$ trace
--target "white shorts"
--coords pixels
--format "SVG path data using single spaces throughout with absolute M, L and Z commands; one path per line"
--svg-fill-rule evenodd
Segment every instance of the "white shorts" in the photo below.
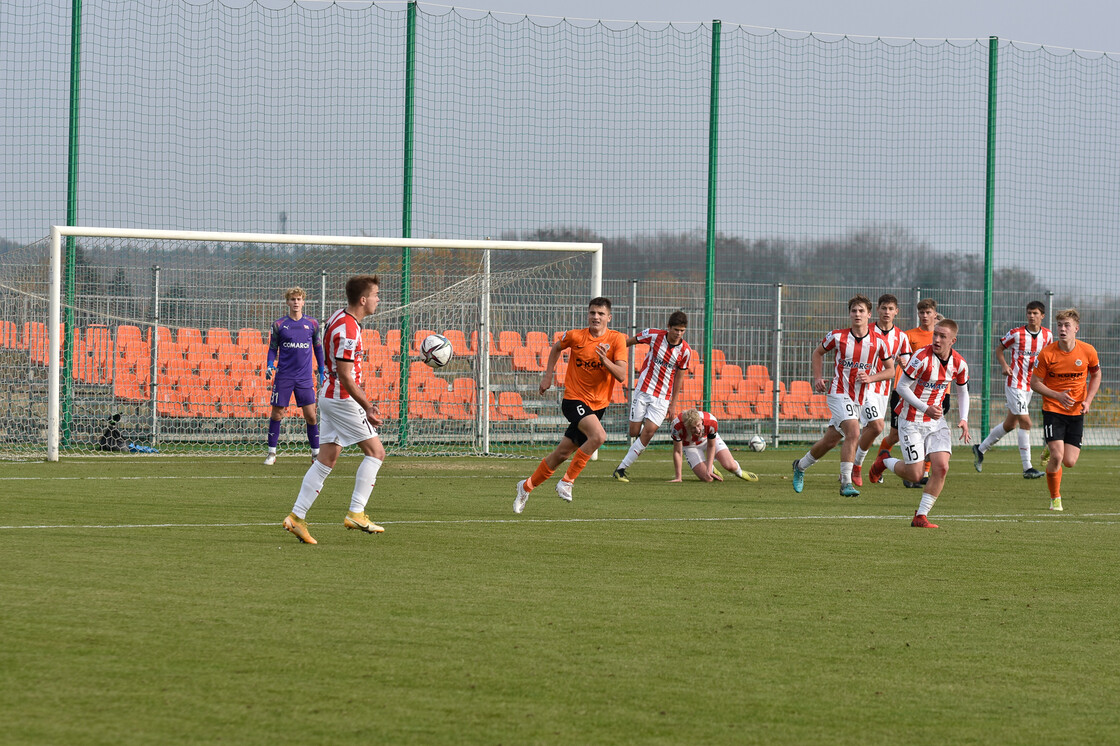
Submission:
M 706 463 L 706 445 L 701 445 L 697 446 L 684 446 L 683 452 L 689 466 L 693 469 L 697 466 Z M 722 451 L 727 450 L 727 447 L 721 437 L 717 434 L 715 438 L 715 455 L 718 455 Z
M 842 432 L 841 423 L 848 420 L 858 420 L 860 415 L 859 407 L 847 394 L 839 394 L 829 393 L 827 396 L 827 402 L 831 415 L 829 425 L 839 432 Z
M 669 400 L 653 396 L 643 391 L 636 391 L 633 395 L 629 417 L 629 422 L 641 422 L 646 419 L 659 426 L 664 422 L 668 411 Z
M 1029 388 L 1025 389 L 1021 389 L 1010 386 L 1005 386 L 1005 397 L 1009 412 L 1014 415 L 1023 415 L 1028 414 L 1028 410 L 1029 404 L 1032 398 L 1033 391 Z
M 332 443 L 346 447 L 378 436 L 377 430 L 369 422 L 363 409 L 354 399 L 335 399 L 319 397 L 320 423 L 320 443 Z
M 870 422 L 883 419 L 889 417 L 888 400 L 888 395 L 875 393 L 869 391 L 865 393 L 865 399 L 860 411 L 859 419 L 861 427 L 866 425 Z
M 899 424 L 900 445 L 904 461 L 907 465 L 924 461 L 928 454 L 936 452 L 946 452 L 951 453 L 951 434 L 945 418 L 923 422 L 913 422 L 900 419 Z

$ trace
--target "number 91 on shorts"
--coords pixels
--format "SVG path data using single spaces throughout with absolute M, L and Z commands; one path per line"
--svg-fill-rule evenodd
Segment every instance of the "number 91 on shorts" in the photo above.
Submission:
M 946 452 L 951 453 L 951 434 L 944 418 L 925 422 L 917 422 L 899 421 L 900 446 L 905 464 L 913 464 L 924 460 L 928 454 L 935 452 Z

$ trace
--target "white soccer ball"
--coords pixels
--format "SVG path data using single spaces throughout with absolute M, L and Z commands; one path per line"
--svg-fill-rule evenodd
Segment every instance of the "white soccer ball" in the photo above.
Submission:
M 766 440 L 761 436 L 756 434 L 751 437 L 748 442 L 748 446 L 751 451 L 758 452 L 764 451 L 766 447 Z
M 442 368 L 453 358 L 453 349 L 450 341 L 445 337 L 439 334 L 431 334 L 424 339 L 421 345 L 420 350 L 423 362 L 433 368 Z

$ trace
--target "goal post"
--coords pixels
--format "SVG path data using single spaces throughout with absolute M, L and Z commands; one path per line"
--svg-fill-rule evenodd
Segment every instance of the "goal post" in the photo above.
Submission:
M 391 411 L 381 435 L 390 451 L 417 453 L 491 453 L 494 445 L 533 441 L 538 428 L 553 438 L 555 409 L 520 396 L 536 389 L 544 343 L 558 330 L 584 323 L 587 299 L 602 294 L 602 243 L 552 241 L 423 239 L 53 226 L 48 239 L 25 248 L 0 268 L 6 295 L 27 293 L 22 307 L 35 307 L 35 286 L 47 292 L 45 443 L 47 460 L 57 461 L 60 454 L 94 449 L 99 418 L 123 415 L 130 439 L 149 450 L 229 453 L 235 455 L 263 454 L 266 431 L 262 395 L 263 348 L 271 322 L 285 314 L 284 288 L 299 285 L 307 292 L 306 313 L 326 315 L 346 305 L 342 285 L 354 274 L 378 274 L 382 279 L 382 306 L 363 323 L 363 339 L 370 337 L 363 374 L 367 391 Z M 447 333 L 458 349 L 447 369 L 433 372 L 417 362 L 415 337 L 422 332 Z M 412 301 L 402 306 L 394 295 L 403 285 L 401 249 L 413 250 L 408 267 Z M 286 446 L 299 449 L 299 422 L 288 416 Z M 73 299 L 62 297 L 66 273 L 80 274 Z M 32 330 L 34 312 L 12 325 Z M 26 394 L 31 409 L 38 407 L 33 385 Z M 72 395 L 62 379 L 73 375 L 77 387 Z M 48 278 L 27 279 L 46 264 Z M 82 410 L 67 433 L 74 407 Z M 74 354 L 73 372 L 62 366 Z

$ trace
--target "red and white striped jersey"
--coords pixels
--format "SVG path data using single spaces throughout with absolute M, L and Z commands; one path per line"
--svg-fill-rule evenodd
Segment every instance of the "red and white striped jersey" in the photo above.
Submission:
M 1001 340 L 1002 347 L 1011 352 L 1010 371 L 1006 381 L 1006 386 L 1025 390 L 1030 389 L 1030 379 L 1036 365 L 1039 352 L 1054 340 L 1051 331 L 1044 326 L 1036 333 L 1031 333 L 1025 325 L 1008 331 Z
M 652 396 L 668 400 L 672 394 L 674 374 L 676 370 L 689 370 L 692 352 L 687 342 L 682 339 L 677 345 L 670 346 L 667 341 L 667 331 L 659 329 L 645 329 L 635 337 L 638 343 L 650 345 L 635 385 L 636 390 L 646 392 Z
M 714 439 L 718 433 L 718 423 L 715 417 L 708 412 L 700 411 L 703 429 L 699 437 L 695 436 L 685 428 L 679 415 L 673 419 L 670 429 L 670 436 L 673 441 L 681 442 L 684 447 L 700 446 L 710 439 Z
M 925 346 L 914 353 L 904 370 L 904 374 L 915 381 L 913 390 L 918 399 L 928 406 L 941 406 L 952 382 L 962 387 L 968 383 L 968 366 L 964 359 L 956 350 L 952 350 L 948 359 L 942 360 L 934 352 L 932 346 Z M 917 411 L 905 398 L 901 398 L 895 410 L 900 419 L 912 422 L 927 422 L 933 419 L 925 413 Z
M 828 333 L 821 342 L 821 346 L 827 351 L 835 351 L 834 375 L 827 393 L 848 395 L 855 403 L 862 405 L 867 384 L 860 383 L 856 378 L 861 369 L 871 375 L 882 369 L 882 363 L 890 357 L 885 338 L 872 327 L 863 337 L 857 337 L 851 329 L 834 330 Z
M 906 334 L 896 326 L 885 332 L 876 325 L 871 328 L 882 336 L 887 347 L 889 358 L 895 359 L 896 369 L 901 368 L 900 357 L 909 357 L 913 352 L 909 338 Z M 897 377 L 897 374 L 894 378 L 876 382 L 870 385 L 869 392 L 884 395 L 888 395 Z M 881 371 L 884 366 L 880 361 L 874 370 L 870 371 L 872 375 Z
M 361 328 L 358 320 L 344 309 L 340 309 L 331 316 L 327 323 L 324 337 L 325 365 L 328 375 L 320 396 L 330 399 L 350 399 L 350 394 L 339 384 L 336 360 L 353 362 L 353 379 L 358 386 L 362 386 L 362 376 L 361 365 L 363 354 Z

